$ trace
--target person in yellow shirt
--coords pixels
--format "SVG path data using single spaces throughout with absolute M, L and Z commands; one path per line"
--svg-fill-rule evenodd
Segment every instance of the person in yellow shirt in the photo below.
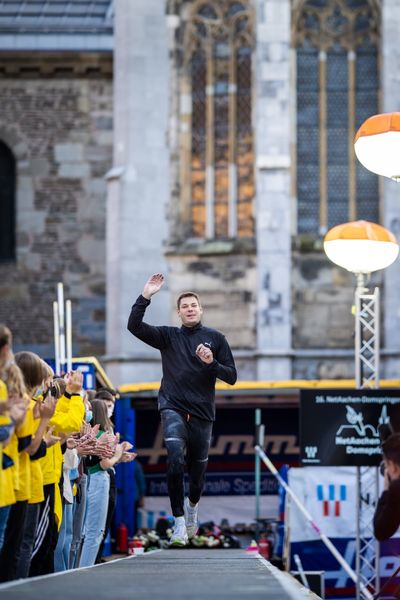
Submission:
M 27 406 L 24 396 L 25 388 L 22 375 L 19 369 L 15 364 L 12 349 L 12 335 L 10 329 L 3 324 L 0 324 L 0 449 L 0 551 L 3 545 L 6 528 L 12 506 L 16 501 L 14 489 L 14 475 L 17 467 L 7 453 L 3 453 L 3 449 L 8 447 L 13 437 L 15 427 L 21 425 L 25 418 Z
M 48 449 L 45 457 L 40 460 L 43 474 L 44 492 L 44 500 L 41 504 L 38 525 L 32 555 L 30 570 L 30 577 L 54 572 L 54 551 L 57 544 L 58 530 L 62 512 L 61 496 L 58 484 L 62 473 L 62 464 L 63 460 L 60 442 Z M 55 412 L 49 423 L 54 429 L 55 434 L 61 436 L 79 431 L 83 423 L 85 410 L 83 400 L 80 394 L 82 390 L 83 376 L 80 371 L 72 371 L 66 375 L 66 390 L 57 403 Z
M 13 490 L 12 482 L 8 477 L 8 473 L 3 467 L 3 446 L 8 443 L 14 429 L 14 425 L 10 417 L 9 408 L 7 388 L 5 383 L 0 378 L 0 551 L 3 544 L 4 538 L 4 534 L 11 505 L 15 502 L 15 497 Z
M 44 500 L 43 487 L 43 476 L 39 459 L 46 455 L 47 449 L 60 440 L 60 438 L 52 435 L 54 427 L 49 429 L 49 422 L 55 411 L 56 403 L 56 398 L 49 394 L 43 399 L 42 391 L 51 385 L 53 378 L 53 371 L 38 355 L 28 352 L 16 353 L 15 359 L 23 374 L 30 399 L 29 411 L 32 417 L 32 439 L 30 445 L 26 448 L 29 456 L 30 480 L 30 496 L 27 504 L 22 538 L 17 556 L 16 577 L 21 578 L 28 577 L 32 552 L 39 517 L 40 503 Z
M 28 407 L 23 423 L 16 428 L 4 453 L 14 464 L 14 491 L 16 501 L 10 511 L 5 534 L 3 547 L 0 556 L 0 581 L 9 581 L 17 578 L 17 570 L 26 521 L 28 502 L 32 497 L 31 474 L 31 468 L 32 460 L 36 460 L 46 452 L 46 446 L 43 442 L 43 435 L 51 417 L 54 413 L 55 407 L 55 401 L 48 403 L 42 403 L 39 414 L 40 422 L 35 433 L 34 428 L 34 401 L 29 402 L 29 395 L 33 395 L 49 374 L 48 368 L 39 356 L 33 353 L 27 352 L 15 355 L 15 362 L 22 372 L 27 393 Z M 25 363 L 19 360 L 21 354 L 25 356 Z

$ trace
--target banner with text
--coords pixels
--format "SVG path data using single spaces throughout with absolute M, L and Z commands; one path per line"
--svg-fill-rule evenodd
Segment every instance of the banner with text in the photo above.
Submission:
M 291 488 L 311 515 L 312 519 L 320 529 L 331 541 L 354 571 L 356 567 L 356 525 L 357 519 L 356 484 L 357 480 L 355 467 L 307 467 L 289 469 L 288 481 Z M 299 555 L 304 571 L 325 571 L 325 580 L 326 598 L 354 600 L 356 595 L 354 584 L 348 575 L 321 540 L 319 536 L 312 527 L 308 525 L 304 516 L 294 503 L 287 497 L 285 516 L 285 529 L 290 538 L 291 569 L 296 569 L 295 554 Z M 400 565 L 400 542 L 399 531 L 395 536 L 380 545 L 379 572 L 382 587 Z M 386 595 L 379 596 L 383 599 L 394 597 L 393 592 L 398 589 L 400 580 L 398 576 L 392 581 Z M 383 476 L 379 480 L 382 488 Z
M 379 426 L 391 424 L 395 431 L 400 431 L 400 389 L 371 390 L 339 389 L 321 389 L 317 390 L 301 390 L 300 399 L 300 460 L 303 465 L 328 466 L 378 466 L 382 459 L 380 445 Z

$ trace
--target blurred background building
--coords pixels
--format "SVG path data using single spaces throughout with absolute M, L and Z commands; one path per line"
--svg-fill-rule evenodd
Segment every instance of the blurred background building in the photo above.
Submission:
M 354 376 L 353 276 L 328 262 L 322 247 L 323 234 L 334 225 L 359 218 L 379 222 L 400 236 L 400 189 L 390 180 L 381 181 L 357 162 L 353 150 L 354 133 L 371 114 L 400 110 L 400 2 L 388 0 L 0 0 L 0 320 L 10 324 L 15 336 L 15 349 L 29 348 L 45 356 L 53 356 L 52 302 L 58 281 L 64 281 L 66 297 L 72 298 L 74 354 L 102 356 L 114 384 L 159 379 L 159 354 L 136 340 L 125 329 L 130 308 L 150 273 L 164 271 L 168 281 L 145 315 L 151 323 L 176 322 L 174 301 L 179 291 L 191 289 L 202 295 L 206 324 L 222 329 L 232 345 L 241 379 L 342 378 Z M 398 377 L 400 350 L 400 268 L 398 263 L 372 279 L 382 289 L 382 378 Z

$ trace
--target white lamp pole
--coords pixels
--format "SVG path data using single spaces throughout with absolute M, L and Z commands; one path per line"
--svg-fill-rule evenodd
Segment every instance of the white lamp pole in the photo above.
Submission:
M 380 339 L 379 316 L 379 288 L 375 288 L 373 292 L 369 292 L 365 285 L 366 277 L 372 272 L 386 268 L 396 260 L 399 252 L 399 247 L 395 236 L 382 226 L 365 221 L 357 221 L 336 226 L 327 233 L 324 240 L 324 250 L 331 261 L 356 275 L 357 281 L 355 292 L 355 371 L 356 386 L 358 389 L 379 387 L 379 355 Z M 364 467 L 357 467 L 357 544 L 356 548 L 357 600 L 363 598 L 362 591 L 372 585 L 375 591 L 379 591 L 379 543 L 374 540 L 372 526 L 375 503 L 371 500 L 378 498 L 378 473 L 376 468 Z M 368 498 L 369 502 L 364 501 Z
M 400 248 L 394 235 L 382 226 L 365 221 L 357 221 L 336 226 L 327 233 L 324 242 L 324 249 L 329 259 L 336 264 L 355 274 L 357 279 L 357 285 L 355 293 L 356 319 L 355 336 L 356 378 L 357 388 L 372 387 L 379 387 L 379 291 L 377 287 L 372 294 L 365 287 L 365 278 L 375 271 L 386 268 L 396 260 Z
M 354 147 L 357 158 L 365 168 L 376 174 L 387 177 L 400 183 L 400 112 L 393 113 L 379 114 L 368 118 L 361 126 L 356 133 Z M 379 290 L 376 288 L 374 296 L 359 295 L 359 299 L 356 293 L 356 333 L 356 354 L 359 358 L 356 364 L 356 374 L 357 386 L 362 387 L 370 385 L 373 379 L 377 387 L 379 380 Z M 364 551 L 358 544 L 358 566 L 360 577 L 362 576 L 361 559 L 368 555 L 371 539 L 364 538 Z M 376 543 L 375 579 L 377 584 L 376 590 L 379 586 L 379 545 Z M 393 247 L 394 256 L 392 261 L 388 257 L 388 262 L 379 268 L 384 268 L 394 262 L 397 256 Z M 359 499 L 358 505 L 362 514 L 362 506 Z M 369 336 L 364 333 L 369 332 L 371 344 L 367 341 Z M 360 529 L 361 515 L 358 523 Z M 358 543 L 362 536 L 358 535 Z M 378 494 L 378 483 L 376 483 L 377 492 Z M 376 471 L 375 480 L 378 476 Z M 359 482 L 359 493 L 361 486 Z M 369 562 L 372 567 L 372 561 Z

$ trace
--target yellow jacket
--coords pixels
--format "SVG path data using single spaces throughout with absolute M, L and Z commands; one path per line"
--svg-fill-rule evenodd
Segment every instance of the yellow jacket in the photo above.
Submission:
M 9 505 L 14 504 L 16 500 L 15 495 L 13 481 L 13 474 L 12 467 L 3 470 L 2 466 L 3 462 L 3 450 L 1 442 L 0 444 L 0 508 Z M 4 382 L 0 378 L 0 402 L 6 402 L 8 398 L 7 388 Z M 11 418 L 6 414 L 0 415 L 0 426 L 11 425 Z
M 71 434 L 80 430 L 83 422 L 85 409 L 83 401 L 80 395 L 76 394 L 71 396 L 70 398 L 64 395 L 58 400 L 55 413 L 50 421 L 50 425 L 55 427 L 55 435 Z M 61 478 L 63 457 L 60 444 L 59 442 L 47 449 L 46 455 L 39 460 L 43 475 L 43 484 L 58 483 Z
M 31 405 L 29 405 L 23 422 L 16 430 L 16 434 L 18 442 L 18 483 L 16 489 L 16 497 L 17 501 L 22 501 L 29 500 L 31 496 L 31 477 L 30 456 L 25 449 L 32 442 L 33 426 L 33 409 Z
M 43 488 L 43 475 L 39 459 L 34 460 L 30 460 L 31 482 L 31 495 L 29 500 L 29 504 L 41 503 L 44 499 Z M 39 426 L 40 422 L 40 417 L 36 418 L 33 417 L 33 435 L 35 434 Z M 36 404 L 35 400 L 30 400 L 30 408 L 32 411 L 32 415 Z

